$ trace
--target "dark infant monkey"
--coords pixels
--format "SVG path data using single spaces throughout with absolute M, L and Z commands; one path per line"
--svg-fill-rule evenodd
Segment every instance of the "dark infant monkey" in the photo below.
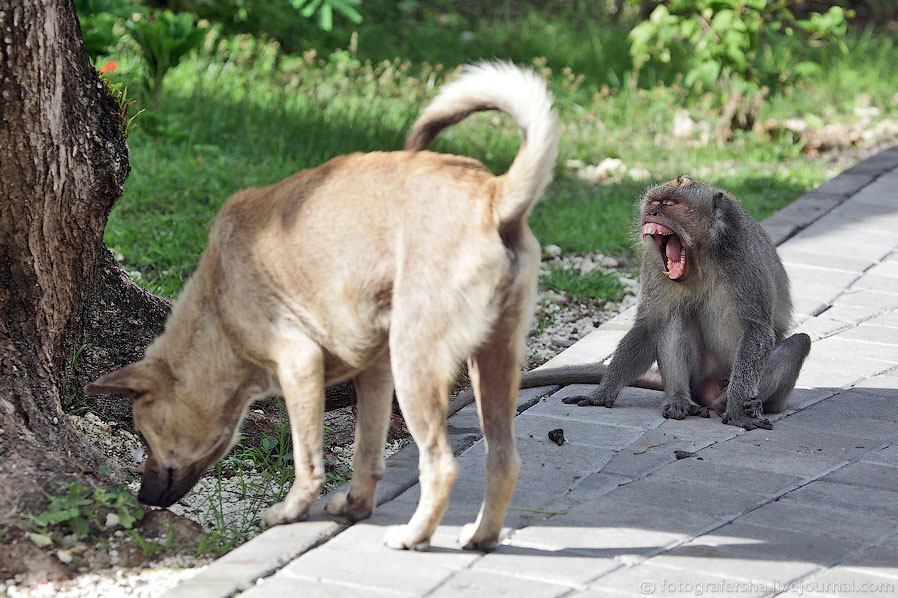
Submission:
M 634 324 L 617 347 L 609 367 L 565 368 L 524 374 L 522 388 L 546 384 L 602 381 L 592 395 L 566 398 L 563 402 L 611 407 L 623 387 L 631 384 L 664 390 L 662 415 L 679 420 L 689 415 L 707 415 L 711 408 L 721 415 L 724 423 L 750 429 L 772 427 L 762 414 L 784 412 L 801 366 L 810 349 L 810 338 L 805 333 L 785 337 L 791 321 L 792 308 L 787 275 L 765 230 L 727 193 L 684 175 L 648 190 L 640 204 L 639 230 L 642 240 L 641 287 Z M 659 371 L 645 375 L 655 360 Z

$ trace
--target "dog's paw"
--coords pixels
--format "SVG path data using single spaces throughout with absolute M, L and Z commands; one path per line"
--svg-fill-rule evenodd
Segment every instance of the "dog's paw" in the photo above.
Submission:
M 304 510 L 295 508 L 286 501 L 275 504 L 264 512 L 260 522 L 262 529 L 266 529 L 276 525 L 306 520 L 308 516 L 308 507 Z
M 430 545 L 430 538 L 421 538 L 420 534 L 416 533 L 407 525 L 398 525 L 389 527 L 384 538 L 384 543 L 387 547 L 399 550 L 407 550 L 424 551 L 428 549 Z
M 327 505 L 325 510 L 331 515 L 346 518 L 354 522 L 367 518 L 371 515 L 372 509 L 370 505 L 361 504 L 359 501 L 354 501 L 348 492 L 341 492 L 334 495 Z
M 474 550 L 488 552 L 494 551 L 498 544 L 498 537 L 484 538 L 482 534 L 478 535 L 478 526 L 474 523 L 470 523 L 463 526 L 458 541 L 460 546 L 466 550 Z

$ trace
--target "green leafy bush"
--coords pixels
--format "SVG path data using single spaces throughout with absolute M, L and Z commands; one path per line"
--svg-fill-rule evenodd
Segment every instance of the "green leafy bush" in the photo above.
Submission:
M 133 14 L 144 10 L 127 0 L 75 0 L 75 5 L 82 33 L 89 55 L 92 59 L 111 52 L 120 38 L 120 34 L 117 30 L 122 22 Z
M 206 30 L 195 26 L 193 15 L 186 13 L 176 13 L 166 10 L 146 17 L 127 21 L 127 30 L 136 44 L 143 59 L 146 70 L 145 85 L 153 97 L 154 106 L 157 107 L 162 93 L 164 78 L 168 71 L 178 65 L 183 57 L 201 44 L 206 34 Z
M 719 90 L 725 94 L 734 93 L 751 94 L 763 87 L 774 89 L 790 85 L 800 79 L 819 72 L 822 48 L 834 44 L 845 49 L 840 39 L 847 30 L 846 18 L 852 14 L 839 6 L 833 6 L 825 13 L 812 12 L 804 19 L 798 18 L 791 9 L 801 3 L 788 0 L 668 0 L 656 6 L 648 19 L 635 26 L 630 33 L 630 50 L 636 72 L 651 61 L 680 70 L 684 75 L 685 86 L 696 91 Z
M 78 482 L 69 485 L 64 494 L 52 497 L 45 511 L 31 519 L 35 530 L 54 539 L 57 543 L 61 543 L 60 537 L 70 535 L 80 538 L 92 537 L 96 538 L 101 537 L 111 528 L 120 527 L 130 531 L 136 522 L 143 518 L 144 512 L 138 505 L 134 496 L 124 488 L 92 489 Z

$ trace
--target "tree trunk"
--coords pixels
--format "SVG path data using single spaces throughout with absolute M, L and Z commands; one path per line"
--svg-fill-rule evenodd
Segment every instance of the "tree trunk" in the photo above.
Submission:
M 119 109 L 88 59 L 71 0 L 13 0 L 0 6 L 0 281 L 0 505 L 0 528 L 41 507 L 46 491 L 54 491 L 59 482 L 97 470 L 106 460 L 76 434 L 62 408 L 72 397 L 74 381 L 72 362 L 77 348 L 84 347 L 93 368 L 104 371 L 140 356 L 147 341 L 160 331 L 168 303 L 137 288 L 116 266 L 101 242 L 109 211 L 122 192 L 130 168 Z M 19 572 L 9 558 L 29 549 L 13 527 L 0 539 L 0 571 Z M 46 563 L 50 577 L 61 573 Z M 28 563 L 31 573 L 42 564 Z

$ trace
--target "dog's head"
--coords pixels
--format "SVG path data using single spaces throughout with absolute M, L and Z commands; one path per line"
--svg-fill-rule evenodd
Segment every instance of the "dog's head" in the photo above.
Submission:
M 173 504 L 191 489 L 207 467 L 215 463 L 228 451 L 235 439 L 237 429 L 251 398 L 245 385 L 229 388 L 227 384 L 212 384 L 205 387 L 178 378 L 167 363 L 160 360 L 144 359 L 103 376 L 84 389 L 89 394 L 123 394 L 133 399 L 133 425 L 149 446 L 149 455 L 146 461 L 138 500 L 149 505 L 167 507 Z

